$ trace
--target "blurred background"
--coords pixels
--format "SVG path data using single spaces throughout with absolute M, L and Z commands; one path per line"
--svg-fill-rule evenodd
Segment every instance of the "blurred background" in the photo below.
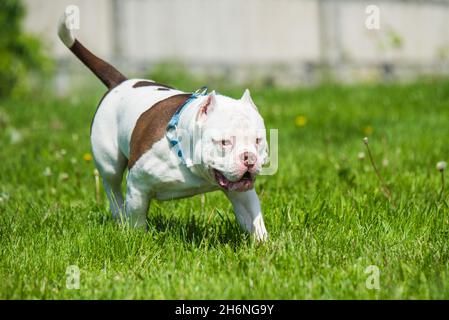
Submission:
M 20 24 L 26 34 L 33 34 L 54 63 L 55 85 L 59 94 L 67 93 L 73 84 L 82 84 L 90 75 L 56 37 L 56 23 L 67 5 L 76 5 L 80 11 L 80 29 L 76 32 L 79 40 L 98 55 L 114 63 L 127 75 L 150 75 L 162 68 L 166 73 L 174 69 L 174 73 L 186 72 L 207 80 L 219 79 L 238 84 L 245 83 L 284 86 L 311 85 L 325 81 L 354 82 L 382 82 L 396 80 L 412 80 L 420 76 L 447 75 L 449 71 L 449 0 L 391 0 L 369 1 L 340 0 L 147 0 L 25 0 L 21 2 L 24 12 Z M 379 30 L 366 27 L 368 5 L 375 5 L 379 10 Z M 2 0 L 3 11 L 19 1 Z

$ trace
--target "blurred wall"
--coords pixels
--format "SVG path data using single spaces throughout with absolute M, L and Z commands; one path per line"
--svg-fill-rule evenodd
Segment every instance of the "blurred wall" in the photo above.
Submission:
M 81 28 L 77 34 L 80 40 L 100 56 L 111 59 L 126 69 L 138 71 L 161 60 L 176 59 L 184 62 L 196 70 L 232 70 L 236 79 L 244 79 L 252 76 L 269 77 L 281 84 L 294 84 L 300 82 L 316 82 L 325 71 L 344 81 L 413 77 L 420 74 L 449 74 L 449 0 L 384 0 L 378 1 L 332 0 L 117 0 L 26 0 L 28 11 L 26 29 L 39 33 L 48 42 L 55 56 L 62 61 L 72 61 L 69 51 L 62 46 L 56 36 L 56 23 L 66 5 L 73 4 L 79 6 L 81 14 Z M 373 4 L 380 8 L 380 30 L 370 30 L 365 27 L 366 7 Z
M 113 57 L 113 40 L 112 33 L 113 29 L 112 10 L 112 1 L 108 0 L 25 0 L 27 12 L 27 16 L 25 20 L 25 28 L 31 32 L 38 33 L 51 48 L 57 58 L 69 57 L 70 53 L 59 40 L 57 36 L 57 22 L 67 6 L 73 4 L 78 6 L 80 10 L 80 24 L 81 28 L 77 32 L 77 37 L 90 48 L 98 54 L 102 56 Z

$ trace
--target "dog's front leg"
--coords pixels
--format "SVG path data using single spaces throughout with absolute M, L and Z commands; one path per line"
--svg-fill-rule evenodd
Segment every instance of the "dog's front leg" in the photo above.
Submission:
M 136 182 L 135 181 L 130 174 L 127 180 L 127 187 L 125 203 L 125 207 L 124 222 L 133 227 L 139 228 L 142 227 L 147 227 L 146 221 L 147 213 L 149 206 L 150 199 L 148 189 Z
M 231 202 L 233 206 L 236 217 L 243 229 L 250 233 L 254 236 L 257 241 L 266 241 L 268 238 L 268 234 L 265 227 L 262 215 L 261 209 L 260 202 L 256 193 L 254 189 L 247 191 L 243 192 L 227 191 L 225 193 Z

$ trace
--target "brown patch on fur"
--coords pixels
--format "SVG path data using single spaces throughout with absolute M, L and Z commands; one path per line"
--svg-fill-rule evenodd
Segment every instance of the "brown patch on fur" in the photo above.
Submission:
M 103 60 L 99 58 L 92 53 L 79 42 L 76 39 L 74 43 L 70 49 L 91 71 L 110 89 L 114 88 L 121 83 L 127 80 L 127 78 L 111 65 Z
M 155 86 L 161 87 L 159 90 L 163 88 L 168 89 L 174 89 L 171 87 L 160 83 L 148 81 L 137 81 L 133 86 L 133 88 L 138 88 L 142 87 Z
M 132 133 L 130 144 L 130 157 L 128 163 L 128 169 L 131 169 L 137 160 L 147 151 L 151 149 L 152 145 L 163 138 L 165 134 L 167 125 L 173 115 L 177 110 L 191 95 L 187 93 L 185 94 L 181 94 L 175 95 L 160 101 L 143 113 L 141 115 L 138 119 L 135 127 Z

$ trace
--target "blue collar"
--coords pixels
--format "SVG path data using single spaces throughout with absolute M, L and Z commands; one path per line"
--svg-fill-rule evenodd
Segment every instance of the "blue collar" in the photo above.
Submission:
M 170 120 L 166 128 L 166 136 L 169 141 L 170 145 L 182 162 L 182 163 L 188 165 L 186 166 L 191 166 L 191 164 L 187 163 L 180 145 L 180 142 L 176 131 L 180 118 L 181 113 L 185 108 L 189 104 L 196 99 L 201 96 L 206 96 L 208 88 L 204 86 L 191 94 L 189 98 L 179 107 Z

